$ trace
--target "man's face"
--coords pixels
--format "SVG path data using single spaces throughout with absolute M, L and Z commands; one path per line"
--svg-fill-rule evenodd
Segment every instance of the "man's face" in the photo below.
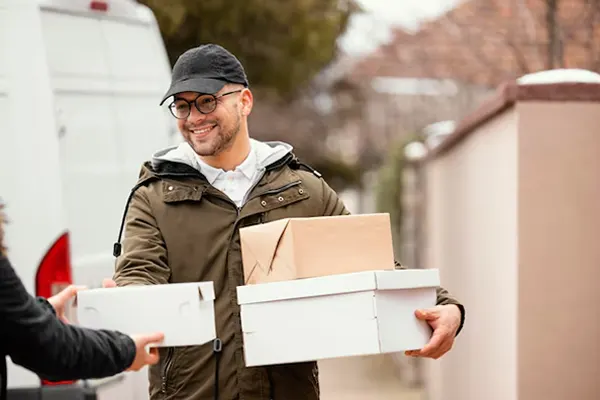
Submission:
M 179 129 L 185 139 L 199 156 L 216 156 L 224 150 L 228 149 L 233 143 L 240 130 L 242 119 L 242 112 L 240 100 L 241 93 L 239 92 L 218 98 L 220 94 L 227 93 L 232 91 L 242 89 L 231 85 L 227 85 L 214 95 L 217 97 L 216 109 L 208 114 L 203 114 L 197 109 L 193 103 L 200 94 L 195 92 L 186 92 L 176 95 L 175 99 L 182 99 L 192 102 L 190 113 L 187 119 L 178 119 L 177 122 Z

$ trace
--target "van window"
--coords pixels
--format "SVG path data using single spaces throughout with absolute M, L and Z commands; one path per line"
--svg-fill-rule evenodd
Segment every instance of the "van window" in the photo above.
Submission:
M 62 14 L 45 10 L 42 14 L 42 26 L 50 72 L 55 77 L 82 78 L 86 76 L 91 77 L 107 77 L 109 73 L 108 63 L 105 54 L 105 40 L 103 36 L 101 20 L 67 14 Z

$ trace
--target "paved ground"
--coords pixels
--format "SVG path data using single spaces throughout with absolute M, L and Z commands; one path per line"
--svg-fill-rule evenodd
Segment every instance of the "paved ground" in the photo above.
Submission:
M 323 361 L 319 362 L 320 370 L 320 381 L 322 392 L 321 400 L 426 400 L 421 391 L 407 388 L 403 381 L 410 380 L 410 375 L 406 365 L 402 368 L 389 356 L 371 356 L 369 357 L 355 357 Z M 147 372 L 145 368 L 137 373 L 128 373 L 124 376 L 125 380 L 112 379 L 116 384 L 107 384 L 99 392 L 99 400 L 113 400 L 117 399 L 138 400 L 147 400 Z
M 401 377 L 401 372 L 387 356 L 374 356 L 372 357 L 356 357 L 341 359 L 321 361 L 319 364 L 320 368 L 320 378 L 323 400 L 365 400 L 369 399 L 386 400 L 425 400 L 421 390 L 407 388 L 403 383 Z

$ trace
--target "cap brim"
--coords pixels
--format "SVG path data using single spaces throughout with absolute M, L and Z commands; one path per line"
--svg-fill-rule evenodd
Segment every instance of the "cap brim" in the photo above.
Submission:
M 170 97 L 182 92 L 194 92 L 206 94 L 214 94 L 223 88 L 227 82 L 219 79 L 203 78 L 197 78 L 193 79 L 189 79 L 184 81 L 174 82 L 164 96 L 160 104 L 161 105 Z

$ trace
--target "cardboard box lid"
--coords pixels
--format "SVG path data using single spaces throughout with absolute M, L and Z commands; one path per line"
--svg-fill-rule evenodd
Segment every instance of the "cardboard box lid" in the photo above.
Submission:
M 438 287 L 440 285 L 439 270 L 435 269 L 418 270 L 414 269 L 401 270 L 369 271 L 312 278 L 238 286 L 237 293 L 239 305 L 272 301 L 346 293 L 373 290 L 387 290 Z
M 165 335 L 165 340 L 159 347 L 170 346 L 201 345 L 215 338 L 214 302 L 215 294 L 212 282 L 195 282 L 158 285 L 143 285 L 92 289 L 79 292 L 77 296 L 77 316 L 79 324 L 88 328 L 118 330 L 128 334 L 162 331 Z
M 101 296 L 103 297 L 109 295 L 114 298 L 131 298 L 131 296 L 141 296 L 145 298 L 149 292 L 153 296 L 161 297 L 163 300 L 167 300 L 177 293 L 183 294 L 175 297 L 180 297 L 184 298 L 189 295 L 190 291 L 198 294 L 198 298 L 202 301 L 211 301 L 215 299 L 214 285 L 212 281 L 207 282 L 199 282 L 177 283 L 154 285 L 133 285 L 111 288 L 97 288 L 81 291 L 77 294 L 76 303 L 82 295 L 84 298 L 90 296 L 94 297 Z M 106 291 L 115 289 L 115 292 L 108 292 Z

